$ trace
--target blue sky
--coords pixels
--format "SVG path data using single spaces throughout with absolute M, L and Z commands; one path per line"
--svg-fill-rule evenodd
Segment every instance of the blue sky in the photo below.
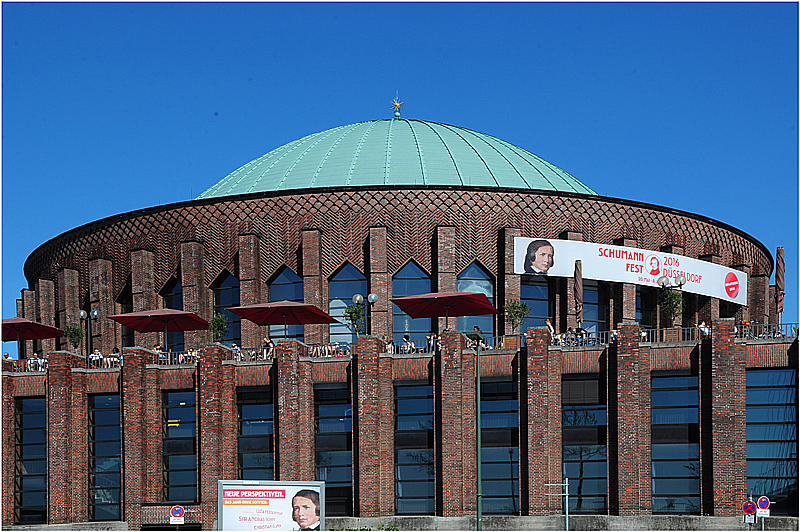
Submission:
M 757 238 L 774 255 L 778 245 L 786 249 L 787 292 L 785 322 L 797 322 L 798 236 L 798 3 L 345 3 L 7 3 L 2 4 L 2 318 L 15 317 L 15 301 L 28 283 L 23 274 L 24 261 L 39 245 L 73 228 L 114 214 L 192 199 L 243 164 L 297 138 L 343 124 L 392 116 L 390 104 L 398 90 L 405 117 L 448 123 L 490 134 L 525 148 L 570 172 L 602 195 L 673 207 L 725 222 Z M 16 353 L 15 343 L 3 343 L 3 350 Z

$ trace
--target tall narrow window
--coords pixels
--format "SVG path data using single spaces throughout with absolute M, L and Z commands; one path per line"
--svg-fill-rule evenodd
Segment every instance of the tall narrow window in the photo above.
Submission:
M 598 282 L 594 280 L 583 279 L 583 315 L 582 328 L 589 332 L 597 332 L 607 330 L 606 321 L 606 305 L 600 296 L 600 287 Z
M 477 263 L 473 262 L 457 277 L 457 291 L 462 292 L 475 292 L 485 294 L 491 303 L 494 304 L 494 284 L 490 274 Z M 470 331 L 477 325 L 483 333 L 488 336 L 494 336 L 494 315 L 489 315 L 485 316 L 458 316 L 457 325 L 459 331 Z
M 269 302 L 286 301 L 304 302 L 304 289 L 303 280 L 293 271 L 289 268 L 285 266 L 282 270 L 269 285 Z M 269 330 L 271 338 L 291 338 L 302 342 L 304 334 L 304 325 L 271 325 Z
M 413 319 L 401 310 L 398 306 L 393 303 L 393 340 L 396 346 L 402 344 L 404 335 L 409 335 L 410 340 L 418 347 L 426 345 L 426 337 L 431 331 L 432 323 L 431 318 L 421 318 Z M 423 294 L 431 292 L 431 282 L 429 276 L 418 266 L 414 262 L 408 262 L 392 279 L 392 293 L 394 298 Z
M 316 460 L 317 480 L 325 482 L 326 492 L 326 515 L 337 516 L 352 516 L 353 503 L 352 462 L 352 408 L 348 383 L 331 383 L 329 384 L 318 384 L 314 386 L 316 423 L 317 427 L 316 440 Z
M 120 306 L 120 312 L 121 314 L 133 312 L 133 301 L 131 280 L 129 278 L 117 301 Z M 121 345 L 118 347 L 133 347 L 135 344 L 134 330 L 124 325 L 121 325 Z
M 222 314 L 226 317 L 228 324 L 228 329 L 222 341 L 228 345 L 234 343 L 241 344 L 241 317 L 229 311 L 228 308 L 240 305 L 240 284 L 238 279 L 229 273 L 225 273 L 223 278 L 219 281 L 213 289 L 214 299 L 214 314 Z
M 593 514 L 605 514 L 607 509 L 608 492 L 607 485 L 607 450 L 606 437 L 607 433 L 605 395 L 601 380 L 596 374 L 564 374 L 562 382 L 562 452 L 563 476 L 569 479 L 570 513 Z
M 168 284 L 166 288 L 162 293 L 164 308 L 178 310 L 183 310 L 183 290 L 182 283 L 177 279 L 173 279 Z M 164 349 L 180 352 L 185 351 L 184 333 L 181 331 L 167 332 L 167 344 Z
M 519 412 L 517 382 L 503 378 L 485 378 L 481 384 L 482 457 L 482 487 L 484 512 L 488 514 L 518 514 L 520 510 L 519 500 Z
M 46 399 L 42 397 L 27 397 L 15 399 L 15 466 L 14 499 L 14 521 L 18 524 L 34 524 L 47 522 L 47 432 Z
M 657 294 L 654 289 L 646 287 L 636 286 L 636 321 L 644 328 L 654 328 L 656 325 L 656 308 Z
M 89 395 L 89 491 L 88 495 L 89 517 L 91 521 L 112 520 L 121 520 L 121 443 L 120 398 L 118 394 Z
M 434 408 L 433 387 L 426 381 L 396 381 L 395 386 L 395 509 L 396 515 L 435 515 L 435 466 L 433 422 Z
M 196 427 L 196 395 L 194 390 L 187 391 L 164 391 L 162 410 L 163 442 L 163 500 L 174 502 L 178 501 L 193 502 L 197 500 L 197 450 Z
M 242 387 L 237 390 L 237 397 L 239 420 L 238 454 L 239 462 L 239 480 L 274 480 L 274 423 L 273 400 L 270 386 L 262 387 Z
M 545 326 L 545 319 L 549 318 L 553 315 L 549 298 L 549 293 L 548 280 L 539 276 L 533 276 L 523 275 L 521 278 L 521 292 L 520 299 L 522 303 L 527 303 L 530 309 L 530 313 L 522 323 L 520 332 L 524 333 L 531 327 Z
M 348 262 L 329 280 L 329 314 L 341 322 L 330 324 L 330 342 L 354 343 L 356 339 L 356 332 L 349 327 L 345 314 L 345 308 L 352 303 L 352 296 L 359 293 L 366 298 L 367 294 L 367 282 L 366 277 Z
M 798 516 L 798 468 L 797 411 L 798 397 L 796 369 L 747 369 L 746 376 L 747 485 L 748 494 L 755 499 L 766 495 L 770 500 L 770 515 Z
M 699 425 L 699 407 L 698 376 L 685 372 L 653 372 L 651 382 L 652 503 L 654 514 L 700 514 Z

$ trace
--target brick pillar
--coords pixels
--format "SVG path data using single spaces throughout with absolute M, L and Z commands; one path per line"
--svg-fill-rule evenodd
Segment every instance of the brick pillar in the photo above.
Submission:
M 528 515 L 549 515 L 561 513 L 562 503 L 558 497 L 547 497 L 542 494 L 553 493 L 552 486 L 545 485 L 562 482 L 561 376 L 560 372 L 561 350 L 549 350 L 548 333 L 545 327 L 529 328 L 527 370 L 525 395 L 526 401 L 527 419 L 524 424 L 527 428 L 527 437 L 520 439 L 525 443 L 520 447 L 527 447 L 527 459 L 526 474 L 529 480 L 527 487 Z
M 638 324 L 630 322 L 619 323 L 616 357 L 609 356 L 608 456 L 610 510 L 618 508 L 618 514 L 622 516 L 649 514 L 652 510 L 650 451 L 651 433 L 648 413 L 650 409 L 650 372 L 649 353 L 640 353 Z
M 698 323 L 703 320 L 709 323 L 720 318 L 720 307 L 718 298 L 705 296 L 697 295 L 698 306 L 697 311 L 697 315 L 694 321 Z M 698 257 L 702 260 L 715 264 L 721 264 L 721 258 L 716 252 Z
M 21 292 L 21 302 L 22 314 L 20 314 L 18 310 L 18 316 L 31 320 L 36 321 L 36 294 L 34 290 L 28 289 L 23 289 Z M 31 340 L 25 340 L 18 342 L 19 352 L 18 357 L 20 360 L 31 357 L 36 350 L 35 341 Z
M 614 295 L 614 302 L 612 315 L 610 323 L 612 329 L 615 328 L 617 323 L 624 321 L 636 321 L 636 285 L 631 283 L 615 283 L 613 287 Z M 638 240 L 631 238 L 619 238 L 614 240 L 614 245 L 625 247 L 638 247 Z
M 574 277 L 569 277 L 565 279 L 566 283 L 566 309 L 567 327 L 578 327 L 579 325 L 577 319 L 577 306 L 574 291 Z M 561 235 L 562 239 L 577 241 L 584 241 L 584 236 L 582 232 L 576 231 L 564 231 Z M 574 271 L 574 261 L 570 268 Z
M 387 227 L 370 227 L 369 232 L 368 252 L 369 256 L 368 268 L 369 292 L 378 294 L 378 300 L 370 309 L 370 324 L 371 334 L 380 338 L 391 337 L 392 333 L 391 321 L 392 317 L 391 294 L 391 280 L 388 273 L 387 248 Z
M 50 353 L 47 373 L 48 383 L 47 393 L 48 443 L 48 504 L 49 524 L 60 524 L 73 522 L 71 501 L 73 490 L 85 490 L 85 486 L 72 486 L 72 463 L 70 459 L 72 455 L 72 423 L 79 424 L 78 430 L 85 430 L 87 421 L 85 412 L 77 419 L 73 419 L 71 368 L 81 366 L 84 360 L 71 353 L 58 351 Z
M 445 292 L 452 292 L 457 290 L 456 263 L 456 243 L 457 235 L 456 228 L 452 226 L 440 226 L 436 228 L 434 247 L 434 255 L 437 261 L 432 266 L 435 270 L 436 281 L 435 288 L 432 287 L 432 291 Z M 443 330 L 445 328 L 456 330 L 456 317 L 451 317 L 446 320 L 443 318 L 438 318 L 438 330 Z
M 198 424 L 199 434 L 199 493 L 202 516 L 201 521 L 208 531 L 217 513 L 217 481 L 223 478 L 222 473 L 223 431 L 221 394 L 224 384 L 222 366 L 223 351 L 228 350 L 219 344 L 210 344 L 200 351 L 200 362 L 197 366 L 199 389 L 199 413 Z
M 220 401 L 222 447 L 220 451 L 221 473 L 221 479 L 238 479 L 238 414 L 236 380 L 236 366 L 232 364 L 223 364 L 220 370 L 222 374 L 221 378 Z M 264 371 L 271 382 L 272 366 L 267 366 Z M 269 382 L 273 387 L 275 383 Z
M 734 319 L 721 319 L 713 322 L 713 329 L 711 359 L 711 421 L 714 428 L 713 441 L 713 482 L 714 502 L 713 515 L 731 517 L 739 515 L 742 502 L 746 499 L 747 474 L 746 469 L 746 401 L 745 360 L 744 349 L 734 342 Z
M 260 236 L 250 233 L 239 236 L 239 270 L 240 292 L 240 305 L 247 305 L 260 303 L 262 290 L 260 260 Z M 242 319 L 241 324 L 241 346 L 248 348 L 256 348 L 261 347 L 264 329 L 251 321 Z
M 55 289 L 53 280 L 43 279 L 38 279 L 35 284 L 37 314 L 35 320 L 46 325 L 56 327 L 55 314 Z M 56 349 L 56 339 L 45 339 L 40 341 L 39 348 L 42 353 L 47 353 Z
M 183 288 L 183 302 L 184 310 L 194 313 L 207 319 L 212 318 L 213 302 L 210 297 L 209 291 L 206 287 L 204 276 L 203 244 L 195 240 L 181 242 L 181 281 Z M 188 331 L 184 333 L 185 344 L 187 349 L 197 349 L 203 344 L 212 340 L 209 331 Z
M 161 308 L 161 302 L 155 291 L 154 252 L 144 249 L 137 249 L 130 251 L 132 300 L 133 311 L 152 310 Z M 134 332 L 134 346 L 150 348 L 157 342 L 161 343 L 162 334 L 154 333 L 146 333 Z
M 769 274 L 755 273 L 748 277 L 748 304 L 751 320 L 756 320 L 760 323 L 764 323 L 768 322 L 769 316 L 770 299 L 769 282 Z
M 70 424 L 70 444 L 68 460 L 71 464 L 70 471 L 70 483 L 73 488 L 70 493 L 69 522 L 88 522 L 88 493 L 86 489 L 76 489 L 74 488 L 88 486 L 88 444 L 89 436 L 88 431 L 89 419 L 88 421 L 87 373 L 82 371 L 70 373 L 71 381 Z M 85 358 L 75 356 L 70 353 L 71 362 L 79 367 L 85 367 Z M 52 354 L 48 365 L 52 365 L 55 360 Z M 108 390 L 109 393 L 117 390 Z
M 4 528 L 14 524 L 14 502 L 12 494 L 14 493 L 15 457 L 15 399 L 17 378 L 3 374 L 2 379 L 2 440 L 2 487 L 2 491 L 5 495 L 2 499 L 2 524 Z M 3 359 L 2 364 L 3 372 L 11 372 L 11 363 Z
M 304 284 L 304 297 L 305 303 L 314 305 L 323 310 L 327 310 L 326 295 L 328 290 L 323 290 L 323 285 L 321 271 L 321 231 L 317 229 L 308 229 L 302 231 L 301 237 L 302 241 L 302 276 Z M 311 345 L 324 343 L 327 339 L 328 325 L 305 325 L 304 332 L 304 343 Z
M 316 478 L 314 454 L 314 437 L 313 388 L 308 378 L 301 374 L 301 363 L 299 359 L 300 344 L 295 341 L 278 341 L 276 347 L 277 379 L 277 411 L 276 416 L 278 428 L 275 433 L 276 437 L 276 474 L 278 480 L 297 481 Z M 309 362 L 303 362 L 302 366 L 310 366 Z M 311 413 L 309 417 L 309 404 Z
M 477 486 L 475 472 L 477 467 L 476 452 L 475 354 L 461 354 L 466 347 L 465 336 L 456 332 L 444 332 L 441 337 L 441 352 L 438 361 L 438 370 L 435 375 L 437 392 L 437 426 L 442 427 L 438 440 L 441 459 L 441 469 L 442 517 L 452 517 L 466 515 L 476 512 L 476 504 Z
M 77 270 L 62 268 L 57 273 L 58 294 L 57 310 L 59 327 L 62 328 L 67 325 L 73 325 L 82 326 L 81 320 L 79 319 L 78 314 L 80 307 L 79 299 L 80 293 L 79 273 Z M 60 349 L 73 351 L 73 347 L 65 337 L 61 337 L 58 341 L 58 345 Z M 79 346 L 76 348 L 81 354 L 86 352 L 84 346 Z
M 751 319 L 757 319 L 757 313 L 752 313 L 753 307 L 756 303 L 754 300 L 754 291 L 751 267 L 749 264 L 743 264 L 742 263 L 729 266 L 732 268 L 745 273 L 748 277 L 748 305 L 740 308 L 737 313 L 737 319 L 747 321 Z
M 504 280 L 504 285 L 498 285 L 498 290 L 502 291 L 498 295 L 496 308 L 501 309 L 507 303 L 511 301 L 519 301 L 521 296 L 521 276 L 514 273 L 514 238 L 521 236 L 521 232 L 519 228 L 514 228 L 509 227 L 501 229 L 502 246 L 499 250 L 498 265 L 498 277 Z M 498 327 L 498 331 L 502 331 L 506 334 L 513 334 L 518 331 L 514 331 L 509 323 L 506 323 L 505 315 L 502 311 L 499 317 L 504 327 Z
M 89 300 L 91 309 L 98 309 L 101 317 L 92 321 L 91 329 L 92 337 L 92 349 L 98 348 L 102 354 L 109 353 L 112 347 L 118 343 L 115 339 L 115 322 L 107 317 L 115 313 L 115 308 L 113 292 L 113 273 L 111 259 L 96 258 L 89 261 Z
M 121 411 L 123 422 L 123 433 L 124 519 L 131 530 L 141 529 L 142 515 L 142 502 L 146 502 L 145 493 L 146 472 L 145 467 L 145 444 L 148 434 L 145 416 L 146 409 L 144 397 L 146 352 L 138 348 L 124 348 L 124 363 L 121 369 L 122 397 Z
M 391 381 L 391 359 L 388 367 L 382 367 L 378 354 L 384 350 L 384 343 L 375 337 L 361 337 L 353 347 L 354 385 L 354 449 L 357 454 L 354 460 L 356 492 L 357 496 L 355 514 L 361 517 L 371 517 L 394 514 L 394 480 L 393 461 L 394 437 L 393 414 L 393 385 Z

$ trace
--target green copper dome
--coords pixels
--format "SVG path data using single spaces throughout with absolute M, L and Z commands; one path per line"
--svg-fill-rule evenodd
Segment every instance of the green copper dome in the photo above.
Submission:
M 489 135 L 455 126 L 434 122 L 396 118 L 361 122 L 337 127 L 310 135 L 282 146 L 242 166 L 201 194 L 198 199 L 254 193 L 316 188 L 366 186 L 479 186 L 598 194 L 567 172 L 524 149 Z

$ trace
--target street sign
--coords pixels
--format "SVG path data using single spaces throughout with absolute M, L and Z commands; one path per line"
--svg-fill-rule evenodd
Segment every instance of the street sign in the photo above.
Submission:
M 742 507 L 743 511 L 746 515 L 752 515 L 756 513 L 757 509 L 756 504 L 752 501 L 748 501 L 744 503 Z
M 762 496 L 758 498 L 757 503 L 758 508 L 763 509 L 768 509 L 770 505 L 770 501 L 767 496 Z
M 171 507 L 170 512 L 170 524 L 184 524 L 184 519 L 185 509 L 181 506 L 177 505 Z
M 770 517 L 770 510 L 768 509 L 763 509 L 759 508 L 756 513 L 756 517 Z
M 753 524 L 755 521 L 755 516 L 751 514 L 750 514 L 743 516 L 745 517 L 744 522 L 745 523 Z

